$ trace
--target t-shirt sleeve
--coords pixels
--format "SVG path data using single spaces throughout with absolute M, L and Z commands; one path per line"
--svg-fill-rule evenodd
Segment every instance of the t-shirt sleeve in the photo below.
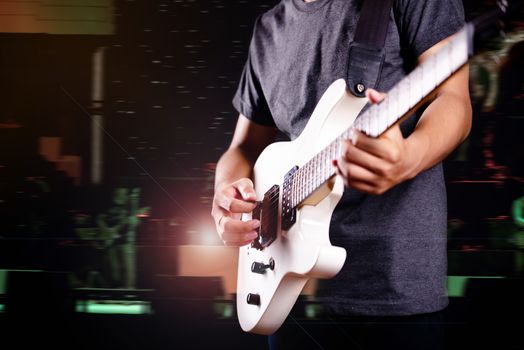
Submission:
M 409 47 L 413 54 L 417 57 L 437 43 L 455 33 L 463 27 L 464 23 L 464 10 L 461 0 L 397 0 L 396 3 L 397 18 L 403 47 Z
M 232 101 L 234 108 L 239 112 L 255 123 L 268 126 L 275 126 L 275 125 L 258 76 L 258 68 L 256 59 L 259 55 L 256 50 L 262 49 L 256 43 L 256 31 L 258 21 L 255 24 L 255 32 L 251 41 L 247 59 L 241 76 L 237 90 Z

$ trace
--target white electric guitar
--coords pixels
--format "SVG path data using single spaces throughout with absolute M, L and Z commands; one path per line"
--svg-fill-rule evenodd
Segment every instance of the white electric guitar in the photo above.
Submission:
M 285 320 L 306 283 L 311 278 L 331 278 L 339 272 L 347 258 L 345 249 L 331 245 L 329 238 L 329 229 L 332 212 L 343 194 L 344 187 L 331 162 L 340 156 L 342 140 L 348 139 L 350 129 L 355 128 L 373 137 L 377 137 L 415 110 L 431 96 L 432 92 L 466 63 L 472 51 L 473 41 L 473 24 L 468 24 L 456 34 L 435 54 L 427 59 L 394 87 L 381 103 L 371 106 L 357 118 L 368 99 L 355 97 L 349 92 L 343 79 L 335 81 L 322 96 L 301 135 L 292 142 L 280 142 L 269 145 L 262 153 L 255 164 L 253 177 L 258 204 L 252 215 L 243 215 L 245 220 L 256 218 L 261 221 L 258 238 L 251 244 L 241 247 L 239 253 L 237 291 L 237 311 L 241 327 L 245 331 L 261 334 L 273 334 Z

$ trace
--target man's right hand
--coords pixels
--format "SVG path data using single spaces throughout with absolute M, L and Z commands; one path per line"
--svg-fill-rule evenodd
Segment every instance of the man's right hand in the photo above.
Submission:
M 242 214 L 252 212 L 256 205 L 256 196 L 253 184 L 251 180 L 247 178 L 242 178 L 232 183 L 216 186 L 213 202 L 212 215 L 214 219 L 218 234 L 226 246 L 243 246 L 253 241 L 257 236 L 256 230 L 260 225 L 259 220 L 241 221 Z

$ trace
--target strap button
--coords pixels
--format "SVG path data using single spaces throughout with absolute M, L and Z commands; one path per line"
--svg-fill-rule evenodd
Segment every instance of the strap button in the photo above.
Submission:
M 364 84 L 360 83 L 357 83 L 355 86 L 355 90 L 359 92 L 359 93 L 363 93 L 364 92 L 366 88 Z

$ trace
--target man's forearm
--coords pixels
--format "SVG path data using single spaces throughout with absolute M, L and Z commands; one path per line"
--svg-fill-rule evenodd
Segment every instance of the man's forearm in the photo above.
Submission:
M 444 91 L 428 106 L 420 120 L 415 130 L 407 139 L 409 152 L 411 152 L 413 161 L 410 177 L 414 177 L 417 174 L 432 167 L 447 157 L 468 135 L 471 128 L 471 106 L 469 96 L 453 91 Z
M 217 188 L 223 184 L 228 184 L 242 178 L 249 178 L 252 173 L 252 168 L 254 164 L 254 160 L 247 156 L 240 147 L 231 147 L 222 156 L 217 164 L 215 178 L 215 188 Z

